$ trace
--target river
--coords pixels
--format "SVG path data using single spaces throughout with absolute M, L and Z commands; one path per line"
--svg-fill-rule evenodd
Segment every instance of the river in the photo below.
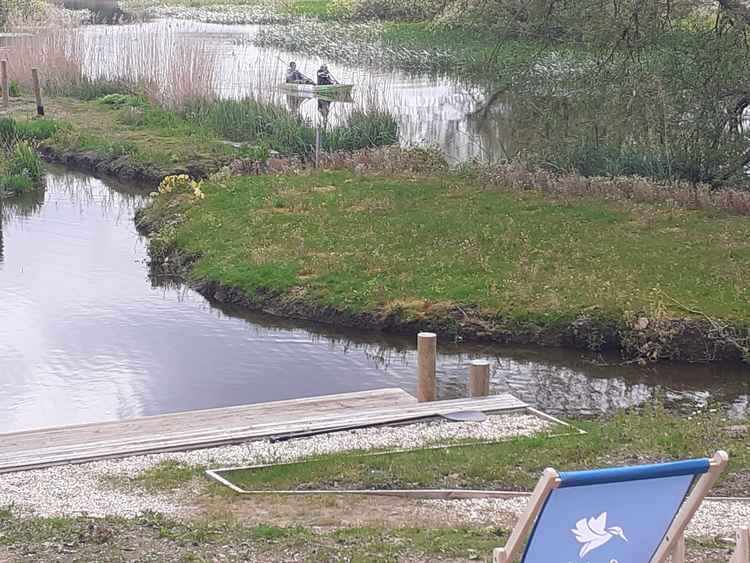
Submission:
M 208 302 L 190 289 L 149 279 L 146 242 L 134 229 L 133 214 L 147 199 L 147 190 L 52 168 L 43 193 L 0 203 L 0 433 L 57 425 L 73 424 L 393 386 L 415 393 L 415 339 L 353 332 L 240 312 Z M 750 367 L 661 364 L 650 368 L 597 366 L 582 353 L 552 349 L 510 349 L 501 347 L 460 345 L 441 342 L 438 366 L 440 398 L 461 397 L 466 395 L 468 362 L 480 357 L 492 361 L 492 391 L 507 391 L 548 412 L 564 416 L 597 415 L 660 398 L 676 408 L 691 410 L 720 403 L 734 416 L 745 416 L 750 408 Z

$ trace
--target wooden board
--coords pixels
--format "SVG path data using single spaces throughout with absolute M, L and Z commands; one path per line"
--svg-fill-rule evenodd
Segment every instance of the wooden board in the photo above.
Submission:
M 324 431 L 347 426 L 361 426 L 411 420 L 464 410 L 491 412 L 525 409 L 526 405 L 511 395 L 506 394 L 483 398 L 417 403 L 415 398 L 401 389 L 381 389 L 379 390 L 189 412 L 112 422 L 46 429 L 0 435 L 0 473 L 151 453 L 196 449 L 236 443 L 272 436 Z

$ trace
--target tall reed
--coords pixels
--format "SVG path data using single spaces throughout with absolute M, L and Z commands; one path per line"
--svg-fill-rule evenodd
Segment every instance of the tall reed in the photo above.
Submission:
M 102 85 L 100 95 L 124 90 L 139 90 L 158 103 L 173 107 L 195 97 L 210 98 L 215 95 L 218 54 L 206 42 L 188 34 L 182 26 L 157 27 L 141 25 L 134 31 L 132 26 L 109 27 L 98 33 L 84 32 L 76 28 L 51 26 L 35 33 L 14 38 L 2 51 L 9 61 L 11 76 L 27 89 L 31 86 L 31 67 L 39 68 L 43 87 L 47 94 L 92 97 L 87 91 L 96 90 L 95 84 L 117 85 L 108 89 Z

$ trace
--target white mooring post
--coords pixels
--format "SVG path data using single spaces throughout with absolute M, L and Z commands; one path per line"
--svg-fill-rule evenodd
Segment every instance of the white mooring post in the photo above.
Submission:
M 490 363 L 485 360 L 475 360 L 471 362 L 469 372 L 469 397 L 485 397 L 489 395 L 490 371 Z
M 419 402 L 435 401 L 437 397 L 436 366 L 436 348 L 437 336 L 433 333 L 423 332 L 418 334 L 417 338 L 418 356 L 418 378 L 417 397 Z

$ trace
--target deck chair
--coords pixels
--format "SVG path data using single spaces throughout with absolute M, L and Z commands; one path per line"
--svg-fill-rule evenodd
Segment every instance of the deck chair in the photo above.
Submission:
M 744 527 L 737 530 L 736 537 L 736 547 L 730 560 L 730 563 L 746 563 L 750 562 L 750 528 Z
M 510 563 L 522 552 L 525 539 L 529 536 L 521 561 L 525 563 L 663 563 L 670 555 L 672 563 L 684 563 L 685 555 L 684 530 L 706 495 L 728 462 L 728 454 L 718 450 L 710 460 L 706 458 L 650 465 L 560 473 L 550 468 L 546 469 L 531 496 L 526 511 L 514 528 L 505 547 L 493 550 L 493 563 Z

